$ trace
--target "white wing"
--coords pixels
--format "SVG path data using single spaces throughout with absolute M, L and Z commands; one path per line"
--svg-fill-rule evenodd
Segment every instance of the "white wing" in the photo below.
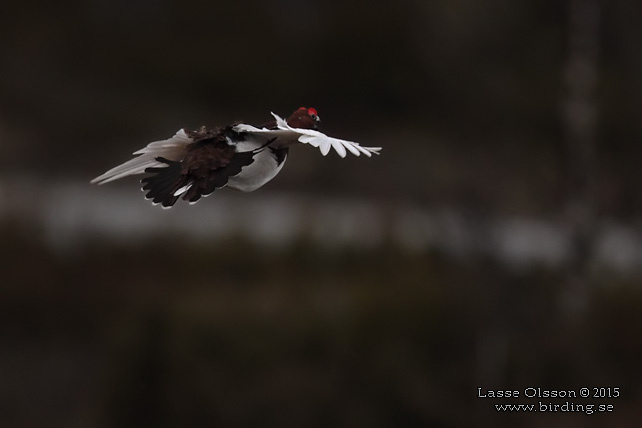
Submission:
M 287 122 L 277 115 L 272 113 L 277 122 L 278 129 L 274 130 L 263 128 L 259 129 L 250 125 L 240 124 L 235 126 L 235 131 L 270 135 L 279 138 L 294 140 L 305 144 L 309 144 L 320 149 L 323 156 L 327 155 L 332 147 L 341 157 L 345 157 L 348 151 L 357 156 L 362 153 L 370 157 L 372 153 L 379 154 L 381 147 L 364 147 L 355 142 L 338 139 L 330 137 L 318 131 L 314 130 L 290 127 Z
M 287 122 L 274 113 L 271 114 L 276 118 L 278 129 L 293 131 L 301 136 L 297 139 L 302 143 L 309 144 L 315 147 L 319 147 L 323 156 L 327 155 L 331 147 L 342 157 L 346 157 L 346 149 L 357 156 L 362 153 L 370 157 L 373 153 L 378 154 L 382 147 L 364 147 L 355 142 L 333 138 L 315 130 L 296 128 L 290 127 Z
M 167 164 L 156 161 L 157 156 L 172 160 L 176 160 L 182 157 L 184 148 L 193 141 L 185 132 L 182 128 L 170 139 L 158 141 L 150 143 L 145 147 L 133 153 L 139 156 L 111 169 L 103 174 L 90 181 L 94 183 L 102 184 L 122 178 L 126 176 L 140 174 L 150 167 L 163 167 Z

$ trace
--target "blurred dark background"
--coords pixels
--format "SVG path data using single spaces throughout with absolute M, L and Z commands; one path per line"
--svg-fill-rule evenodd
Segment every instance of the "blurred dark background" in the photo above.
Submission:
M 384 3 L 357 1 L 93 1 L 5 4 L 0 29 L 0 427 L 156 427 L 267 426 L 294 427 L 637 426 L 642 406 L 642 183 L 640 175 L 642 112 L 642 3 L 622 0 L 514 1 L 412 0 Z M 280 176 L 255 193 L 241 194 L 224 189 L 198 204 L 164 211 L 145 200 L 134 177 L 97 188 L 88 182 L 150 141 L 167 138 L 181 127 L 218 126 L 240 120 L 261 125 L 272 111 L 284 116 L 301 105 L 316 107 L 326 133 L 384 149 L 380 157 L 324 158 L 313 147 L 296 147 Z M 620 388 L 619 398 L 570 399 L 579 404 L 614 404 L 612 413 L 501 413 L 493 404 L 565 403 L 566 399 L 477 399 L 477 388 L 521 390 L 529 387 L 556 390 L 602 387 Z

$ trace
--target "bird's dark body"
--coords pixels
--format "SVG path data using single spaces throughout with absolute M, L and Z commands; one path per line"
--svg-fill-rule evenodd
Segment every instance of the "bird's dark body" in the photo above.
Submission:
M 181 196 L 183 200 L 193 203 L 228 184 L 229 178 L 239 175 L 244 167 L 253 163 L 256 155 L 266 150 L 273 156 L 277 167 L 281 166 L 287 158 L 288 148 L 276 148 L 268 147 L 268 143 L 254 150 L 242 151 L 237 151 L 239 144 L 246 141 L 245 133 L 236 132 L 230 127 L 186 132 L 195 141 L 187 146 L 184 158 L 180 161 L 174 161 L 159 157 L 155 159 L 167 165 L 166 167 L 149 167 L 144 172 L 151 174 L 141 180 L 147 198 L 166 207 L 172 206 Z M 184 192 L 176 193 L 186 186 L 190 186 Z

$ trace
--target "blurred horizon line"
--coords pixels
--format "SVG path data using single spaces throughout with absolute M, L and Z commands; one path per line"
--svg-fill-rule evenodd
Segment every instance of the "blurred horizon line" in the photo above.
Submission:
M 393 204 L 361 199 L 334 198 L 264 190 L 259 193 L 245 194 L 227 191 L 217 191 L 213 198 L 206 198 L 195 207 L 180 203 L 169 211 L 153 205 L 139 192 L 126 190 L 122 187 L 94 187 L 72 180 L 49 183 L 37 179 L 23 180 L 14 179 L 0 180 L 0 195 L 4 202 L 0 207 L 0 223 L 7 223 L 13 219 L 28 224 L 43 242 L 55 251 L 73 251 L 97 240 L 119 244 L 180 236 L 187 242 L 217 241 L 241 236 L 256 244 L 272 247 L 282 247 L 304 238 L 322 247 L 336 248 L 342 246 L 365 250 L 379 247 L 391 243 L 401 249 L 412 252 L 437 251 L 456 259 L 488 256 L 511 268 L 518 269 L 540 267 L 563 268 L 569 263 L 572 250 L 572 237 L 568 227 L 561 221 L 533 217 L 501 215 L 481 218 L 452 207 L 443 206 L 430 209 L 415 205 L 401 203 Z M 608 269 L 628 275 L 642 276 L 642 237 L 634 225 L 603 219 L 598 225 L 591 251 L 594 269 Z

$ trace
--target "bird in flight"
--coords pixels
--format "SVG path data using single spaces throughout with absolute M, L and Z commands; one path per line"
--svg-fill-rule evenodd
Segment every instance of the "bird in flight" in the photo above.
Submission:
M 320 119 L 315 108 L 300 107 L 285 120 L 273 113 L 274 120 L 259 128 L 243 123 L 238 123 L 221 128 L 207 129 L 203 127 L 196 131 L 181 129 L 170 139 L 153 142 L 132 154 L 139 155 L 93 179 L 91 183 L 102 184 L 128 176 L 148 173 L 141 181 L 147 199 L 166 208 L 173 206 L 179 198 L 194 203 L 218 189 L 225 187 L 246 192 L 254 191 L 273 179 L 282 168 L 287 158 L 290 146 L 297 144 L 307 144 L 318 148 L 324 157 L 333 148 L 342 158 L 349 152 L 357 156 L 363 154 L 369 157 L 373 154 L 379 154 L 381 147 L 365 147 L 353 142 L 330 137 L 317 130 Z

